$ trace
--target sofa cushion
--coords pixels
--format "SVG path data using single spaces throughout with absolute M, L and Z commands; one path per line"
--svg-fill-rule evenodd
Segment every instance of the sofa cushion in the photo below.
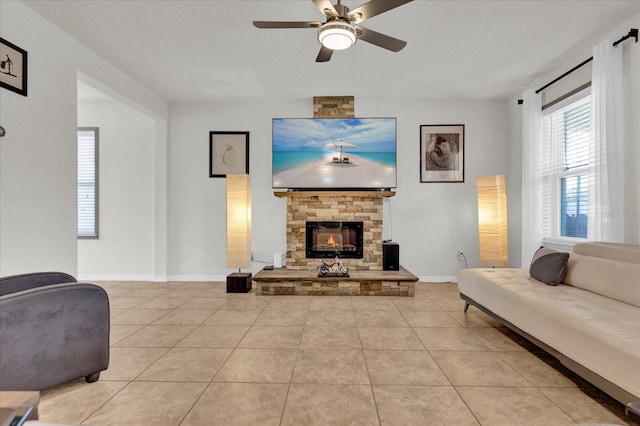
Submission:
M 579 254 L 602 258 L 617 260 L 639 264 L 640 264 L 640 245 L 623 244 L 604 242 L 586 242 L 582 243 L 578 243 L 573 246 L 573 252 Z
M 573 252 L 570 256 L 568 264 L 568 272 L 563 281 L 566 284 L 589 291 L 623 302 L 640 307 L 640 264 L 580 254 Z
M 545 247 L 540 247 L 534 255 L 531 263 L 529 273 L 534 278 L 549 285 L 555 286 L 562 282 L 567 272 L 567 264 L 569 257 L 568 253 L 559 252 Z

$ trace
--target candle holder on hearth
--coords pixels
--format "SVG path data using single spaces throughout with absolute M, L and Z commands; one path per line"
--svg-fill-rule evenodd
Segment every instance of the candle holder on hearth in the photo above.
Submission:
M 322 262 L 319 268 L 318 277 L 349 277 L 349 270 L 342 262 L 336 254 L 334 263 L 330 265 L 324 262 Z

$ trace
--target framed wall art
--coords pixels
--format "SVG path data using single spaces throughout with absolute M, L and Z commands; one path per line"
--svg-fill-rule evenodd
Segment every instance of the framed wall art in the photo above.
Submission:
M 227 132 L 209 131 L 209 177 L 226 177 L 227 174 L 249 174 L 249 132 Z
M 24 96 L 27 96 L 27 52 L 15 45 L 0 37 L 0 87 L 10 90 Z
M 456 125 L 420 125 L 420 182 L 426 183 L 433 182 L 464 182 L 464 124 Z

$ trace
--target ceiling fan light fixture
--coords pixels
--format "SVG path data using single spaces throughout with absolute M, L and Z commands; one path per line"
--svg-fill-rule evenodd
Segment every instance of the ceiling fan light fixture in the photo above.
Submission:
M 320 29 L 318 33 L 318 41 L 325 47 L 332 50 L 343 50 L 348 48 L 356 42 L 356 31 L 354 27 L 347 23 L 343 22 L 326 22 Z

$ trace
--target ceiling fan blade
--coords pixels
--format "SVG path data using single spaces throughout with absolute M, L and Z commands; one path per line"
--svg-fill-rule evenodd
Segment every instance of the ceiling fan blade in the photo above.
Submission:
M 311 0 L 314 4 L 322 14 L 328 17 L 335 17 L 339 16 L 334 6 L 331 2 L 330 0 Z
M 316 59 L 316 62 L 326 62 L 330 60 L 333 52 L 334 51 L 330 49 L 323 46 L 322 46 L 320 50 Z
M 265 29 L 271 29 L 294 28 L 318 28 L 322 26 L 322 22 L 314 21 L 253 21 L 254 26 L 258 28 Z
M 357 24 L 375 16 L 392 9 L 410 2 L 413 0 L 370 0 L 370 1 L 348 12 L 348 17 Z
M 358 25 L 354 26 L 357 33 L 358 39 L 362 40 L 394 52 L 397 52 L 405 47 L 407 43 L 406 42 L 377 32 Z

